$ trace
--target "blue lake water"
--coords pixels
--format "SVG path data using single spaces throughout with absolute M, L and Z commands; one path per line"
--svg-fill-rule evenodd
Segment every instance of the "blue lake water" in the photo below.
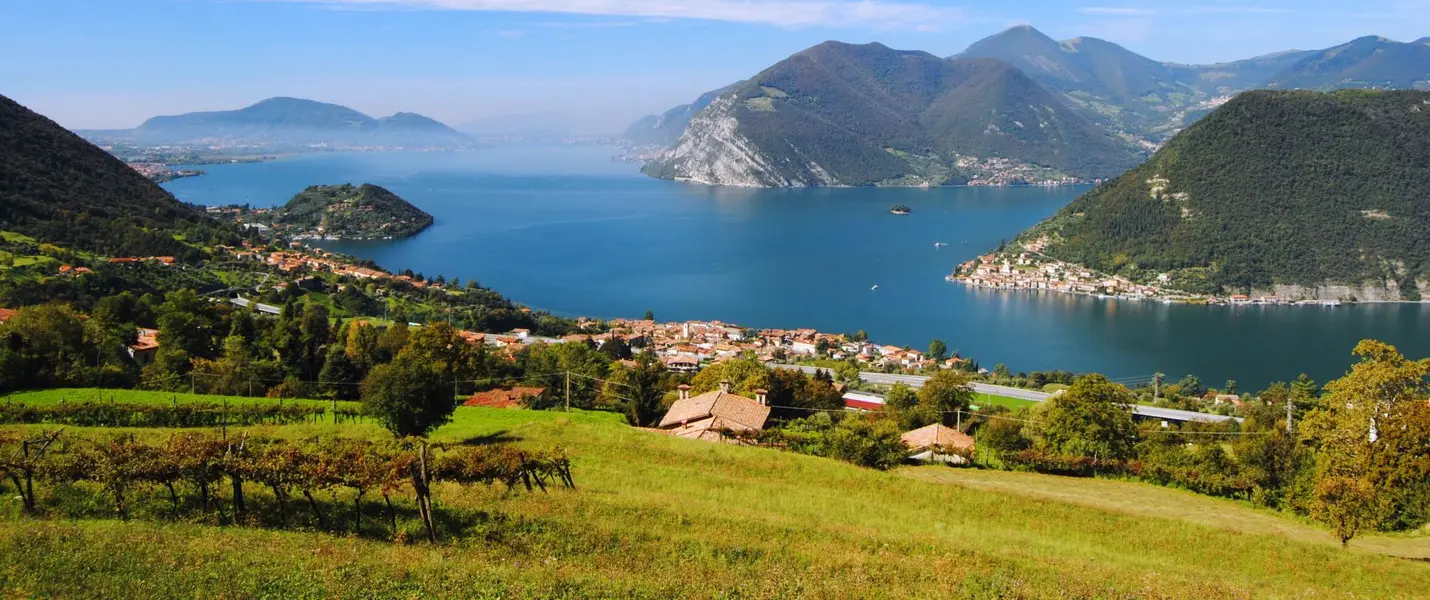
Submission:
M 1121 301 L 1049 293 L 980 291 L 942 280 L 951 268 L 1048 216 L 1075 197 L 1084 188 L 1000 188 L 767 190 L 712 188 L 648 179 L 631 164 L 613 162 L 609 148 L 563 147 L 496 148 L 462 153 L 318 154 L 261 163 L 205 166 L 208 175 L 172 181 L 164 186 L 185 201 L 204 204 L 249 203 L 258 206 L 280 204 L 309 184 L 369 183 L 385 186 L 435 216 L 435 225 L 415 238 L 387 242 L 325 243 L 331 249 L 374 260 L 386 268 L 476 280 L 530 306 L 569 316 L 637 317 L 650 308 L 660 320 L 717 319 L 752 327 L 811 328 L 844 333 L 864 328 L 875 341 L 923 348 L 935 337 L 989 367 L 1001 361 L 1016 371 L 1058 369 L 1101 372 L 1113 377 L 1195 374 L 1210 386 L 1235 378 L 1244 390 L 1306 372 L 1322 381 L 1345 372 L 1356 340 L 1373 337 L 1393 342 L 1413 356 L 1430 356 L 1430 306 L 1401 304 L 1323 307 L 1207 307 Z M 912 216 L 893 216 L 886 211 L 897 202 L 912 207 Z

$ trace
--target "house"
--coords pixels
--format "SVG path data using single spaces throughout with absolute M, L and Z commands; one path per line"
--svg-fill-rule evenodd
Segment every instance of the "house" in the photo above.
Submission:
M 726 434 L 761 431 L 770 413 L 764 390 L 756 390 L 757 399 L 751 399 L 730 393 L 728 382 L 722 382 L 720 389 L 693 397 L 689 395 L 690 386 L 682 384 L 679 388 L 680 397 L 671 407 L 657 427 L 677 437 L 710 441 L 730 441 Z
M 160 345 L 157 338 L 159 331 L 154 329 L 140 328 L 137 339 L 135 344 L 129 347 L 129 352 L 136 362 L 142 365 L 149 363 L 155 356 Z
M 700 362 L 697 358 L 690 356 L 679 355 L 669 357 L 665 359 L 665 365 L 668 370 L 679 373 L 694 373 L 700 370 Z
M 5 308 L 0 308 L 0 323 L 4 323 L 17 314 L 17 310 Z
M 942 462 L 956 464 L 963 464 L 967 461 L 962 455 L 944 452 L 949 450 L 966 451 L 971 452 L 975 446 L 974 438 L 955 429 L 937 423 L 904 433 L 901 437 L 904 444 L 914 452 L 909 458 L 923 462 Z
M 860 411 L 871 411 L 882 410 L 885 405 L 885 398 L 877 395 L 853 391 L 847 391 L 843 393 L 842 398 L 846 409 Z
M 492 408 L 515 408 L 523 406 L 529 399 L 540 398 L 545 392 L 545 388 L 531 387 L 516 387 L 512 388 L 501 388 L 473 394 L 462 405 Z

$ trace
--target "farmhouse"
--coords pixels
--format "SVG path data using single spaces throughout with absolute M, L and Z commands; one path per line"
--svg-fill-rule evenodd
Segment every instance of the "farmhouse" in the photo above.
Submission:
M 679 386 L 680 396 L 661 421 L 658 428 L 678 437 L 711 441 L 727 441 L 726 432 L 735 433 L 761 431 L 770 413 L 764 390 L 756 390 L 757 399 L 750 399 L 728 392 L 729 383 L 721 383 L 721 389 L 692 397 L 688 394 L 691 387 L 684 385 Z
M 971 451 L 974 447 L 974 438 L 955 429 L 937 423 L 904 433 L 901 437 L 904 444 L 914 452 L 909 458 L 920 461 L 944 462 L 962 465 L 966 460 L 961 455 L 948 453 L 949 450 L 962 451 Z

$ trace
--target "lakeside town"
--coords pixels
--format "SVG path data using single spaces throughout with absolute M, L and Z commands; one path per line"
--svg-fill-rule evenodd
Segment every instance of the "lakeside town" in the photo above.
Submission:
M 1058 260 L 1043 254 L 1049 240 L 1043 236 L 1030 243 L 1015 243 L 1001 250 L 982 255 L 958 265 L 953 272 L 945 277 L 947 281 L 985 289 L 1045 291 L 1119 299 L 1222 305 L 1304 305 L 1337 306 L 1342 303 L 1338 300 L 1294 300 L 1268 295 L 1254 296 L 1243 294 L 1223 296 L 1192 294 L 1156 285 L 1137 283 L 1123 276 L 1109 275 L 1078 265 Z M 1171 277 L 1163 272 L 1156 277 L 1159 284 L 1167 284 Z
M 599 346 L 617 338 L 630 346 L 652 352 L 673 372 L 694 373 L 710 362 L 747 354 L 754 355 L 762 362 L 784 361 L 820 357 L 841 361 L 853 360 L 872 369 L 920 370 L 934 367 L 953 368 L 967 360 L 958 356 L 934 358 L 916 349 L 876 344 L 863 339 L 806 328 L 794 329 L 753 329 L 719 321 L 658 322 L 653 319 L 621 319 L 601 320 L 582 318 L 577 320 L 577 329 L 601 332 L 592 334 L 578 333 L 559 338 L 540 337 L 525 328 L 502 333 L 461 332 L 468 342 L 516 351 L 531 343 L 588 342 Z M 268 250 L 250 245 L 239 247 L 220 247 L 235 259 L 262 262 L 286 273 L 301 275 L 303 271 L 328 273 L 357 280 L 379 279 L 400 281 L 416 288 L 448 292 L 450 285 L 407 275 L 395 275 L 381 269 L 354 264 L 341 255 L 292 241 L 286 250 Z

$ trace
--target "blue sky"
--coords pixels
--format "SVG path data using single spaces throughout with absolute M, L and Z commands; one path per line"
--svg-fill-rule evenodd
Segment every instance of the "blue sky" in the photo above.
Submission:
M 1015 24 L 1031 24 L 1056 38 L 1099 36 L 1158 60 L 1198 63 L 1238 59 L 1291 48 L 1323 48 L 1369 33 L 1407 41 L 1430 35 L 1430 0 L 1278 0 L 1143 2 L 1108 0 L 1007 0 L 975 3 L 940 0 L 7 0 L 0 7 L 0 91 L 71 128 L 130 128 L 150 115 L 237 107 L 278 94 L 341 103 L 376 116 L 414 110 L 456 125 L 503 115 L 545 114 L 589 132 L 616 130 L 634 117 L 688 101 L 700 93 L 746 77 L 798 50 L 828 39 L 856 42 L 879 41 L 897 48 L 952 55 L 974 41 Z

